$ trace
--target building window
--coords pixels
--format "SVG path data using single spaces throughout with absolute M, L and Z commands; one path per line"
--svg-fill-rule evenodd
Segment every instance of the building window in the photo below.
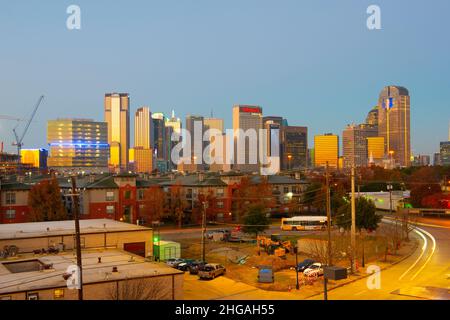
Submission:
M 16 210 L 11 209 L 7 209 L 9 210 L 6 210 L 5 214 L 5 218 L 8 219 L 15 219 L 16 215 Z
M 289 193 L 289 187 L 284 187 L 284 193 Z
M 60 299 L 64 298 L 64 289 L 55 289 L 54 292 L 54 299 Z
M 193 190 L 190 188 L 188 188 L 186 194 L 186 198 L 188 199 L 192 199 L 193 195 Z
M 7 192 L 6 195 L 6 202 L 7 206 L 8 204 L 12 205 L 10 204 L 16 204 L 16 193 L 14 192 Z
M 106 201 L 114 201 L 114 192 L 110 191 L 107 191 L 106 194 Z
M 109 214 L 114 214 L 115 212 L 115 207 L 113 206 L 107 206 L 106 209 L 106 213 Z
M 124 195 L 124 199 L 128 200 L 131 199 L 131 191 L 129 190 L 125 190 Z
M 218 209 L 224 208 L 224 202 L 222 201 L 218 201 L 216 204 Z
M 141 189 L 139 190 L 138 191 L 138 200 L 144 200 L 145 192 L 145 190 Z
M 27 293 L 27 300 L 39 300 L 39 293 L 35 292 L 31 293 Z
M 224 189 L 222 188 L 218 188 L 216 193 L 217 197 L 223 197 L 224 195 Z

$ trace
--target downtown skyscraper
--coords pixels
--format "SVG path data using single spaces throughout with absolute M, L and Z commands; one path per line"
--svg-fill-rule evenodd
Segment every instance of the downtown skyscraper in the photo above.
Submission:
M 153 138 L 152 121 L 150 109 L 147 107 L 138 108 L 135 114 L 134 131 L 134 147 L 133 152 L 134 158 L 134 171 L 142 173 L 148 173 L 152 172 L 154 163 L 153 162 Z
M 385 139 L 385 154 L 388 155 L 396 166 L 407 167 L 411 165 L 411 153 L 410 130 L 410 97 L 407 89 L 399 86 L 386 86 L 380 93 L 378 101 L 378 134 Z
M 123 170 L 127 170 L 130 142 L 130 117 L 129 113 L 130 107 L 130 101 L 128 93 L 106 93 L 104 100 L 104 117 L 105 121 L 108 125 L 108 142 L 110 146 L 110 158 L 109 162 L 110 166 L 116 169 Z
M 233 119 L 234 141 L 234 162 L 233 169 L 242 171 L 243 172 L 259 172 L 260 168 L 259 139 L 259 131 L 263 128 L 262 115 L 262 109 L 260 106 L 242 105 L 235 105 L 233 108 Z M 249 129 L 255 136 L 253 137 L 246 137 L 245 134 Z M 243 130 L 244 135 L 240 136 L 238 133 L 239 130 Z M 254 138 L 252 142 L 250 138 Z

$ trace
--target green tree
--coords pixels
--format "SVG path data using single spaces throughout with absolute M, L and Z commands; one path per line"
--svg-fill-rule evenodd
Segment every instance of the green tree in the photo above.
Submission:
M 264 205 L 258 204 L 249 206 L 246 216 L 245 215 L 244 220 L 245 226 L 244 224 L 243 231 L 246 233 L 254 233 L 256 237 L 260 232 L 262 232 L 269 228 L 270 222 L 266 214 Z
M 59 185 L 55 177 L 54 179 L 44 180 L 37 184 L 30 190 L 28 198 L 28 203 L 31 209 L 30 214 L 30 220 L 34 222 L 67 220 L 67 213 L 63 203 L 59 186 Z
M 362 197 L 356 199 L 356 228 L 360 231 L 361 229 L 372 230 L 376 230 L 382 218 L 380 215 L 376 214 L 376 209 L 375 205 L 372 201 Z M 347 230 L 351 228 L 351 201 L 343 205 L 338 209 L 337 216 L 337 225 Z

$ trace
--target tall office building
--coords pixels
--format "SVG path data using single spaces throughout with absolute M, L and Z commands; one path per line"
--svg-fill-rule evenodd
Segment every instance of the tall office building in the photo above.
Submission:
M 379 136 L 375 137 L 368 137 L 367 140 L 367 156 L 369 160 L 368 161 L 369 165 L 382 165 L 383 161 L 385 158 L 385 142 L 383 137 L 377 137 Z
M 343 162 L 344 167 L 349 168 L 353 166 L 358 167 L 367 166 L 369 161 L 368 156 L 368 137 L 377 137 L 378 131 L 375 126 L 364 124 L 356 125 L 352 124 L 347 126 L 343 133 L 342 137 L 343 143 Z
M 314 165 L 317 167 L 325 167 L 328 161 L 329 168 L 339 168 L 339 136 L 329 133 L 322 135 L 318 135 L 314 137 Z
M 210 150 L 209 154 L 205 155 L 210 160 L 206 159 L 204 160 L 208 163 L 213 161 L 210 159 L 214 159 L 216 155 L 216 151 L 211 148 L 213 144 L 217 145 L 216 141 L 218 141 L 218 139 L 222 139 L 222 136 L 224 132 L 224 120 L 220 118 L 204 118 L 204 126 L 205 134 L 208 133 L 208 141 L 205 145 L 205 146 L 210 145 Z
M 177 133 L 178 137 L 181 136 L 182 123 L 180 118 L 176 117 L 175 115 L 175 111 L 172 110 L 171 118 L 166 119 L 165 126 L 166 140 L 168 152 L 168 170 L 170 171 L 177 168 L 176 164 L 172 161 L 171 157 L 171 153 L 173 148 L 177 143 L 177 141 L 172 141 L 172 135 L 173 133 Z
M 365 124 L 369 125 L 378 127 L 378 106 L 376 106 L 370 110 L 366 118 Z
M 130 149 L 130 163 L 133 162 L 133 167 L 134 171 L 141 173 L 148 173 L 152 172 L 153 168 L 153 138 L 152 121 L 150 109 L 147 107 L 138 108 L 135 114 L 134 137 L 135 137 L 134 148 Z
M 110 165 L 115 168 L 122 170 L 126 170 L 128 165 L 128 159 L 130 143 L 130 116 L 129 112 L 130 106 L 130 101 L 128 93 L 106 93 L 104 100 L 104 112 L 105 121 L 108 125 L 108 142 L 111 146 Z
M 297 126 L 283 126 L 281 131 L 282 139 L 281 137 L 282 145 L 282 165 L 283 170 L 290 170 L 303 169 L 308 166 L 308 133 L 307 127 Z
M 152 121 L 150 109 L 147 107 L 138 108 L 135 114 L 134 133 L 134 147 L 142 147 L 146 149 L 151 149 L 153 145 L 153 138 Z
M 46 169 L 47 167 L 48 150 L 44 149 L 40 148 L 42 149 L 21 149 L 21 163 L 31 165 L 33 168 Z
M 263 128 L 262 117 L 262 109 L 260 106 L 242 105 L 235 105 L 233 108 L 233 128 L 235 136 L 234 139 L 234 162 L 233 169 L 239 170 L 245 172 L 259 172 L 260 168 L 259 145 L 259 131 Z M 238 133 L 239 129 L 243 130 L 245 136 L 240 136 Z
M 385 137 L 385 154 L 390 156 L 397 166 L 408 167 L 411 163 L 410 123 L 410 99 L 408 90 L 406 88 L 397 86 L 387 86 L 380 92 L 378 103 L 378 124 L 379 136 Z
M 153 137 L 154 141 L 153 146 L 154 154 L 156 158 L 156 167 L 160 172 L 164 172 L 168 170 L 168 164 L 169 154 L 167 141 L 166 128 L 165 121 L 166 123 L 166 118 L 163 113 L 157 112 L 159 113 L 153 113 L 152 115 Z
M 450 166 L 450 141 L 440 142 L 440 164 L 443 166 Z
M 48 158 L 48 167 L 73 169 L 80 168 L 90 168 L 94 171 L 107 169 L 109 152 L 107 123 L 103 122 L 96 122 L 92 120 L 80 119 L 59 119 L 57 120 L 51 120 L 47 122 L 47 140 L 49 147 L 50 154 Z
M 267 151 L 263 151 L 269 156 L 274 156 L 274 154 L 278 154 L 279 158 L 279 169 L 287 169 L 283 161 L 284 159 L 283 154 L 284 148 L 283 133 L 282 131 L 284 126 L 287 126 L 287 122 L 282 117 L 278 116 L 264 116 L 262 122 L 263 120 L 263 127 L 267 130 L 267 141 L 266 145 Z M 271 145 L 276 133 L 278 133 L 278 140 L 279 148 L 277 148 L 277 153 L 273 152 Z
M 183 157 L 190 157 L 192 164 L 196 164 L 201 165 L 204 163 L 203 158 L 203 151 L 205 146 L 205 142 L 203 140 L 203 135 L 205 131 L 204 122 L 204 116 L 188 115 L 186 117 L 186 131 L 189 132 L 190 136 L 191 155 L 183 155 Z

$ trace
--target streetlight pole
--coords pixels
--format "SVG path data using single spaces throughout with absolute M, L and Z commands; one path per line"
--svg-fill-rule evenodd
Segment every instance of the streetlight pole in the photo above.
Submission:
M 331 203 L 330 196 L 329 175 L 329 170 L 328 161 L 326 164 L 326 201 L 327 221 L 327 233 L 328 237 L 327 252 L 327 264 L 329 267 L 332 263 L 331 241 Z
M 78 269 L 79 273 L 78 277 L 79 281 L 78 300 L 83 300 L 83 291 L 82 268 L 81 245 L 79 217 L 79 201 L 78 196 L 76 189 L 76 177 L 72 175 L 71 179 L 72 189 L 72 196 L 73 214 L 75 222 L 75 233 L 77 264 Z
M 202 203 L 203 207 L 202 222 L 202 262 L 206 262 L 206 245 L 205 241 L 206 231 L 206 212 L 207 204 L 204 200 Z
M 354 271 L 355 269 L 355 262 L 356 252 L 355 248 L 356 244 L 356 209 L 355 188 L 355 169 L 354 165 L 352 165 L 351 172 L 351 194 L 352 192 L 351 199 L 351 241 L 353 260 L 352 270 Z
M 296 271 L 296 289 L 299 290 L 299 284 L 298 267 L 298 247 L 297 245 L 294 249 L 296 261 L 295 265 Z

